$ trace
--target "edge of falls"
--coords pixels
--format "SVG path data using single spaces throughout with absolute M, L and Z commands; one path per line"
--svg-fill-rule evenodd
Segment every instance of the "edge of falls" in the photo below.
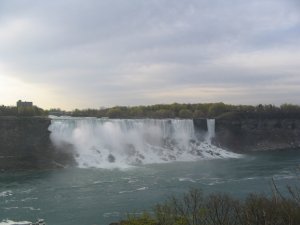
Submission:
M 212 139 L 215 137 L 215 119 L 207 119 L 207 133 L 208 131 L 207 137 L 207 141 L 211 144 Z
M 193 122 L 193 120 L 186 119 L 165 119 L 161 120 L 155 119 L 124 119 L 84 118 L 52 117 L 52 121 L 49 130 L 51 133 L 51 140 L 57 147 L 63 150 L 63 145 L 72 145 L 75 152 L 76 160 L 79 167 L 117 168 L 143 164 L 158 163 L 163 163 L 177 161 L 193 161 L 203 159 L 228 158 L 235 158 L 240 156 L 236 154 L 217 147 L 211 144 L 211 140 L 215 134 L 215 121 L 211 119 L 207 119 L 207 126 L 208 130 L 206 134 L 202 134 L 201 140 L 197 137 Z

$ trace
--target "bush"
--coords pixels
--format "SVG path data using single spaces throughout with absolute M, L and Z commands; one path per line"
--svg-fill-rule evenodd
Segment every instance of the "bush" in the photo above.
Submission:
M 128 215 L 128 217 L 127 221 L 123 221 L 119 224 L 124 225 L 157 225 L 157 223 L 148 213 L 144 212 L 142 215 L 138 216 L 136 216 Z
M 232 106 L 228 105 L 225 105 L 225 104 L 221 102 L 222 103 L 218 103 L 212 104 L 209 108 L 208 115 L 211 117 L 215 117 L 227 112 L 231 111 L 230 108 Z
M 234 198 L 226 194 L 211 194 L 205 197 L 200 190 L 192 189 L 181 198 L 171 197 L 168 200 L 161 204 L 156 205 L 153 216 L 147 213 L 135 217 L 129 216 L 127 220 L 118 224 L 123 225 L 300 225 L 300 205 L 296 198 L 284 198 L 277 190 L 272 197 L 267 197 L 263 195 L 250 194 L 244 201 Z

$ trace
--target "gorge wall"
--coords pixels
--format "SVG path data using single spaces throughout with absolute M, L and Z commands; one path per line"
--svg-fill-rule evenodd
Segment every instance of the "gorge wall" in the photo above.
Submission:
M 215 136 L 213 143 L 219 147 L 240 153 L 244 153 L 254 151 L 265 151 L 287 149 L 300 149 L 300 120 L 299 115 L 282 115 L 252 114 L 248 114 L 238 114 L 217 118 L 215 124 Z M 204 121 L 200 119 L 194 121 L 195 124 L 200 130 L 207 129 Z
M 50 141 L 48 128 L 51 123 L 50 119 L 43 117 L 8 117 L 0 117 L 0 170 L 15 169 L 42 169 L 62 167 L 62 165 L 68 165 L 72 163 L 72 157 L 68 151 L 61 151 L 55 148 Z
M 48 130 L 52 119 L 44 117 L 0 117 L 0 170 L 17 169 L 38 169 L 59 168 L 76 164 L 74 156 L 73 146 L 67 144 L 57 149 L 50 140 L 50 131 Z M 287 116 L 278 117 L 241 114 L 239 115 L 223 116 L 215 120 L 215 134 L 212 140 L 212 144 L 227 150 L 239 153 L 246 153 L 252 151 L 264 151 L 295 148 L 300 149 L 300 118 Z M 208 129 L 206 119 L 194 119 L 193 123 L 196 133 L 197 138 L 200 139 Z

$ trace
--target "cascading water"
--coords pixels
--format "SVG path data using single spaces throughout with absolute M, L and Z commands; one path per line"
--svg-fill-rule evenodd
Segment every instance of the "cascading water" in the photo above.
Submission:
M 76 160 L 79 167 L 98 167 L 102 168 L 119 167 L 126 167 L 132 165 L 152 163 L 158 163 L 174 161 L 191 161 L 203 159 L 238 157 L 238 155 L 224 150 L 212 145 L 207 141 L 201 141 L 196 140 L 193 122 L 192 120 L 166 119 L 162 120 L 150 119 L 112 119 L 80 118 L 52 117 L 52 122 L 49 128 L 51 132 L 51 139 L 56 146 L 60 148 L 66 144 L 72 145 L 76 153 Z M 209 137 L 212 137 L 213 132 L 209 130 Z
M 207 137 L 207 142 L 211 144 L 211 140 L 215 137 L 215 119 L 207 119 L 207 128 L 208 132 Z

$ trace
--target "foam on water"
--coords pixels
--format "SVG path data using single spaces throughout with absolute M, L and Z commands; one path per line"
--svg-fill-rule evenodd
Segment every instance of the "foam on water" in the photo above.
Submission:
M 12 191 L 11 190 L 7 190 L 7 191 L 0 192 L 0 197 L 7 197 L 13 195 Z
M 56 146 L 62 148 L 67 145 L 72 145 L 76 153 L 76 159 L 79 167 L 118 168 L 126 168 L 131 166 L 140 164 L 161 163 L 176 161 L 191 161 L 204 159 L 239 157 L 239 155 L 226 151 L 211 144 L 210 141 L 214 134 L 214 130 L 212 131 L 212 126 L 210 126 L 205 141 L 199 141 L 196 137 L 192 120 L 167 119 L 162 120 L 150 119 L 111 119 L 56 117 L 52 117 L 52 122 L 49 128 L 51 132 L 51 139 Z
M 20 221 L 18 222 L 10 220 L 2 220 L 4 221 L 0 222 L 0 225 L 30 225 L 33 223 L 26 221 Z

